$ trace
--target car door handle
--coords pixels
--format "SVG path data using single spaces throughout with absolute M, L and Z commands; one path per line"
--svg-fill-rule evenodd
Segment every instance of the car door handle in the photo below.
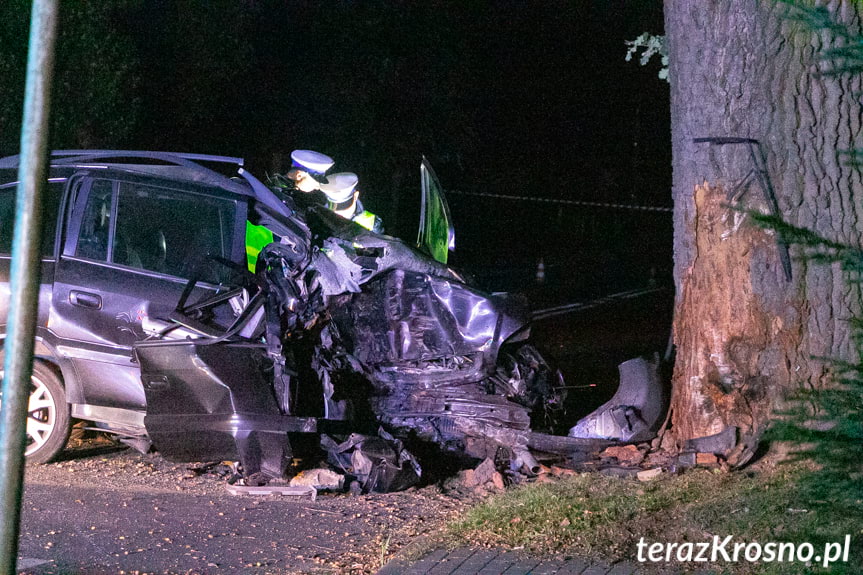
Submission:
M 167 376 L 142 376 L 142 380 L 145 390 L 150 391 L 164 391 L 170 388 L 170 384 Z
M 100 295 L 75 290 L 71 290 L 69 298 L 71 304 L 82 307 L 98 310 L 102 308 L 102 299 Z

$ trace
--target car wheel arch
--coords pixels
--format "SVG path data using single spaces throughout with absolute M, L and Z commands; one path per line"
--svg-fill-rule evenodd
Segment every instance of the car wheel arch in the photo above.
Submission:
M 39 361 L 49 365 L 60 379 L 65 391 L 67 403 L 71 404 L 78 403 L 83 403 L 83 391 L 76 371 L 72 363 L 60 355 L 51 341 L 53 335 L 43 333 L 36 338 L 34 350 L 34 362 Z M 0 351 L 0 362 L 4 356 Z
M 83 396 L 82 389 L 72 365 L 59 359 L 56 355 L 45 355 L 39 354 L 34 356 L 34 363 L 39 362 L 52 370 L 59 379 L 65 391 L 67 403 L 71 404 L 83 402 Z
M 73 366 L 68 362 L 57 356 L 51 349 L 41 342 L 37 342 L 34 351 L 34 362 L 40 362 L 53 370 L 63 385 L 66 396 L 67 403 L 71 404 L 83 402 L 83 393 L 80 384 Z M 0 346 L 0 372 L 5 359 L 5 351 Z

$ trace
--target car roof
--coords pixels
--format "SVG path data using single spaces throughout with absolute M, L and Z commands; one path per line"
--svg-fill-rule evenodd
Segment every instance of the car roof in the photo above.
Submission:
M 265 205 L 284 215 L 290 215 L 291 211 L 270 189 L 243 168 L 244 159 L 236 157 L 186 153 L 120 150 L 56 150 L 51 153 L 50 165 L 54 168 L 109 168 L 138 174 L 142 173 L 166 178 L 216 186 L 234 193 L 251 197 Z M 203 165 L 201 162 L 227 165 L 233 167 L 239 177 L 229 177 Z M 0 159 L 0 169 L 17 168 L 20 162 L 20 155 L 15 155 Z

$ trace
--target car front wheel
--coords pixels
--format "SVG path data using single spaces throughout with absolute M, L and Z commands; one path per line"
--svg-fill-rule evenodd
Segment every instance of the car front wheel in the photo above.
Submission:
M 70 411 L 61 380 L 49 367 L 39 362 L 34 362 L 31 380 L 26 425 L 25 456 L 28 463 L 47 463 L 59 454 L 65 446 L 70 432 Z

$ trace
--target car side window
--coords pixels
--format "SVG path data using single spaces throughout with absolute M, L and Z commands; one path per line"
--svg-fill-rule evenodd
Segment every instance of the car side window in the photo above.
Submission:
M 15 186 L 13 185 L 0 190 L 0 253 L 5 254 L 10 254 L 13 236 L 15 209 Z
M 215 261 L 216 257 L 231 259 L 236 225 L 237 201 L 160 187 L 136 182 L 102 180 L 91 180 L 82 214 L 77 243 L 74 252 L 75 256 L 186 279 L 196 278 L 201 281 L 217 284 L 227 281 L 229 269 Z
M 93 182 L 83 214 L 79 236 L 75 252 L 75 256 L 104 261 L 108 261 L 109 246 L 113 209 L 113 183 L 108 180 L 97 180 Z
M 221 284 L 227 268 L 214 261 L 214 257 L 230 259 L 234 238 L 236 201 L 175 191 L 137 183 L 120 182 L 116 229 L 113 248 L 113 263 L 189 279 L 193 277 L 209 283 Z
M 66 180 L 49 182 L 44 192 L 42 206 L 43 206 L 42 221 L 43 228 L 41 252 L 44 257 L 52 257 L 54 253 L 54 243 L 59 206 Z M 7 255 L 11 253 L 15 212 L 15 203 L 17 183 L 11 183 L 0 186 L 0 254 Z

